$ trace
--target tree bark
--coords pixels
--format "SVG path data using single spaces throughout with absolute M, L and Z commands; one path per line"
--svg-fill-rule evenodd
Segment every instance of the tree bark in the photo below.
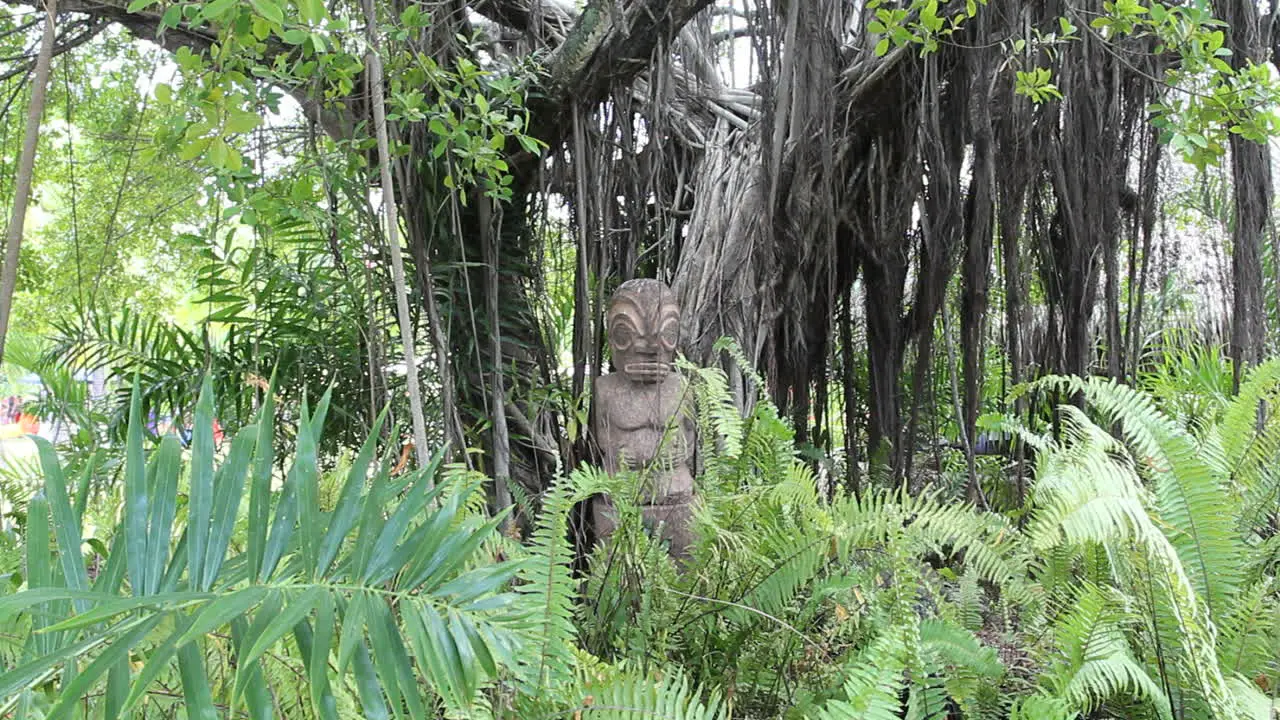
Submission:
M 49 78 L 56 35 L 56 0 L 45 0 L 46 20 L 32 85 L 26 127 L 15 179 L 14 206 L 7 232 L 4 265 L 0 273 L 0 362 L 2 362 L 16 284 L 21 245 L 25 227 L 25 219 L 33 183 L 34 163 Z
M 1232 232 L 1232 271 L 1233 297 L 1230 336 L 1230 353 L 1233 364 L 1233 384 L 1237 391 L 1247 367 L 1261 361 L 1265 339 L 1265 311 L 1263 291 L 1262 246 L 1267 222 L 1270 215 L 1273 192 L 1269 148 L 1232 133 L 1230 140 L 1234 203 L 1234 224 Z M 1218 0 L 1215 4 L 1216 14 L 1226 23 L 1227 47 L 1232 50 L 1232 63 L 1235 68 L 1243 68 L 1249 63 L 1264 60 L 1269 39 L 1263 37 L 1258 9 L 1253 0 Z

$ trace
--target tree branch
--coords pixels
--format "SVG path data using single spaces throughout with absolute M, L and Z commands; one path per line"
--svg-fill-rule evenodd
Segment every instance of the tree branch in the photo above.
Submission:
M 555 146 L 567 135 L 567 111 L 573 104 L 592 105 L 605 101 L 611 88 L 629 83 L 647 68 L 654 51 L 670 42 L 699 11 L 711 5 L 713 0 L 631 0 L 621 7 L 616 0 L 590 0 L 564 36 L 565 40 L 548 55 L 545 87 L 531 93 L 529 134 Z M 124 26 L 137 38 L 153 41 L 173 53 L 183 46 L 195 51 L 208 51 L 217 40 L 216 33 L 184 24 L 162 30 L 161 13 L 151 10 L 129 12 L 124 0 L 64 0 L 63 9 Z M 473 0 L 469 7 L 493 21 L 515 28 L 530 28 L 536 18 L 550 36 L 569 23 L 568 6 L 561 0 Z M 309 118 L 315 118 L 326 132 L 336 138 L 350 137 L 359 118 L 364 117 L 365 98 L 345 98 L 345 111 L 335 110 L 307 85 L 281 87 L 298 101 Z M 267 56 L 288 56 L 296 50 L 273 38 L 267 41 Z M 13 6 L 27 5 L 19 0 L 0 0 Z
M 712 4 L 712 0 L 635 0 L 621 9 L 611 0 L 590 0 L 567 37 L 548 59 L 546 93 L 530 100 L 531 118 L 529 133 L 552 146 L 557 144 L 567 135 L 572 104 L 592 105 L 604 101 L 612 87 L 629 83 L 648 67 L 651 56 L 657 48 L 670 42 L 696 14 Z
M 500 25 L 527 33 L 531 32 L 538 37 L 564 38 L 573 24 L 573 5 L 553 0 L 475 0 L 471 5 L 473 10 L 480 15 Z
M 106 27 L 106 23 L 91 19 L 77 23 L 59 35 L 69 35 L 72 28 L 81 29 L 80 33 L 66 37 L 60 37 L 54 44 L 52 50 L 52 57 L 57 57 L 84 44 L 95 37 Z M 10 63 L 23 61 L 0 74 L 0 82 L 6 81 L 14 77 L 28 73 L 37 61 L 38 52 L 29 52 L 22 55 L 0 58 L 0 63 Z
M 124 0 L 62 0 L 58 10 L 85 14 L 99 23 L 114 23 L 122 26 L 138 39 L 152 42 L 173 53 L 184 46 L 195 52 L 207 52 L 218 39 L 216 33 L 204 28 L 195 28 L 186 23 L 181 23 L 175 28 L 162 28 L 162 13 L 152 10 L 129 11 Z M 282 86 L 280 87 L 297 100 L 308 117 L 316 119 L 328 134 L 337 138 L 350 137 L 365 104 L 364 99 L 357 97 L 347 98 L 346 110 L 340 111 L 326 105 L 320 97 L 313 96 L 308 86 Z M 272 37 L 265 41 L 267 48 L 264 54 L 268 57 L 287 56 L 299 51 Z M 12 6 L 23 6 L 29 3 L 21 0 L 0 0 Z

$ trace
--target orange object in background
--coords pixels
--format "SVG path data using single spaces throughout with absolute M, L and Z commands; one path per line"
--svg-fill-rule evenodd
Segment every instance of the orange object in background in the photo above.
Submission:
M 39 419 L 31 415 L 23 413 L 19 415 L 18 424 L 23 434 L 36 434 L 39 430 Z

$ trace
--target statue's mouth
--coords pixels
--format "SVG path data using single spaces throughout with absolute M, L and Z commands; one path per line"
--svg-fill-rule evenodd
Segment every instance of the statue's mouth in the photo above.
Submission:
M 642 378 L 660 378 L 665 376 L 671 371 L 672 367 L 669 363 L 653 361 L 655 362 L 636 362 L 627 364 L 622 368 L 627 375 Z

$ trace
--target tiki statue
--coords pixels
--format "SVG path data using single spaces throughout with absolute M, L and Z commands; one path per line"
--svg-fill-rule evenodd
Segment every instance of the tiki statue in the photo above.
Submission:
M 639 503 L 646 525 L 658 531 L 676 558 L 684 558 L 691 539 L 690 523 L 696 441 L 696 427 L 685 381 L 674 369 L 673 363 L 679 332 L 680 310 L 674 293 L 662 282 L 648 278 L 626 281 L 614 295 L 605 318 L 615 372 L 597 378 L 594 390 L 592 433 L 602 455 L 604 469 L 611 473 L 626 469 L 638 471 L 642 481 Z M 597 536 L 604 539 L 617 527 L 611 500 L 604 496 L 595 498 L 591 517 Z

